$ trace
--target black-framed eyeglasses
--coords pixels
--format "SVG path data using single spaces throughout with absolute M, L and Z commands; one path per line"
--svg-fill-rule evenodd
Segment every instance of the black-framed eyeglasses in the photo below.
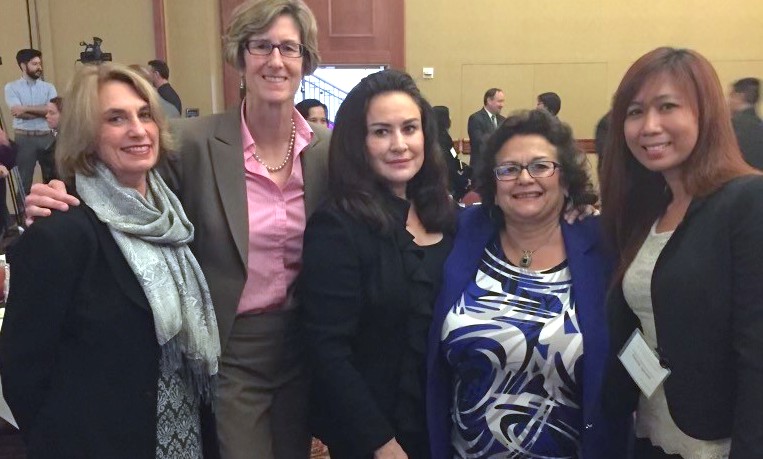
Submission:
M 508 163 L 499 165 L 494 168 L 494 173 L 497 180 L 502 181 L 510 181 L 518 179 L 523 170 L 527 170 L 529 174 L 532 178 L 545 178 L 554 175 L 556 169 L 560 167 L 560 164 L 553 161 L 535 161 L 526 165 L 522 165 L 517 163 Z
M 298 58 L 303 56 L 305 52 L 305 48 L 304 45 L 294 42 L 288 41 L 278 44 L 273 43 L 267 40 L 249 40 L 244 45 L 249 54 L 259 56 L 269 56 L 277 47 L 282 57 L 293 58 Z

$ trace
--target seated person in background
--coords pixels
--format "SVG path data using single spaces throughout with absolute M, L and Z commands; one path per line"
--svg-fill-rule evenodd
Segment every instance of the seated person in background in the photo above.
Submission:
M 105 63 L 98 66 L 82 66 L 75 76 L 61 124 L 57 163 L 63 179 L 77 192 L 82 204 L 40 220 L 26 230 L 9 254 L 13 273 L 0 344 L 0 372 L 4 394 L 17 420 L 31 458 L 91 457 L 119 459 L 152 458 L 201 458 L 200 405 L 211 400 L 220 352 L 217 324 L 207 283 L 188 245 L 195 232 L 178 200 L 153 167 L 172 146 L 165 117 L 158 108 L 158 96 L 148 81 L 122 65 Z
M 596 152 L 598 158 L 597 167 L 599 175 L 601 175 L 603 160 L 605 154 L 604 151 L 606 147 L 606 141 L 610 126 L 610 112 L 607 112 L 599 121 L 596 126 L 594 139 Z
M 63 97 L 58 96 L 51 99 L 47 105 L 47 109 L 45 118 L 47 123 L 54 135 L 57 135 L 60 117 L 61 112 L 63 107 Z
M 472 172 L 471 168 L 459 160 L 457 153 L 453 145 L 453 140 L 448 132 L 451 125 L 448 106 L 434 106 L 433 109 L 438 128 L 438 142 L 448 169 L 449 185 L 449 190 L 452 196 L 455 201 L 460 201 L 469 190 L 470 180 Z
M 561 99 L 559 95 L 553 92 L 546 92 L 537 96 L 537 102 L 536 109 L 544 109 L 556 117 L 560 111 L 561 107 Z
M 305 99 L 294 106 L 297 110 L 307 121 L 325 126 L 328 126 L 328 117 L 327 119 L 328 110 L 326 105 L 316 99 Z
M 763 122 L 757 113 L 756 108 L 760 94 L 760 80 L 756 78 L 743 78 L 734 83 L 728 97 L 729 104 L 732 114 L 732 123 L 739 146 L 745 159 L 749 164 L 758 169 L 763 169 Z
M 47 110 L 45 118 L 48 125 L 54 138 L 53 142 L 46 148 L 44 153 L 39 160 L 44 183 L 47 183 L 51 180 L 58 178 L 55 166 L 55 153 L 56 141 L 58 133 L 58 127 L 61 113 L 63 106 L 63 98 L 58 96 L 51 99 L 47 105 Z
M 583 158 L 579 153 L 570 129 L 543 109 L 510 115 L 490 138 L 484 149 L 484 166 L 474 178 L 483 203 L 461 212 L 454 247 L 445 264 L 442 285 L 430 329 L 427 374 L 427 408 L 432 458 L 481 458 L 486 457 L 612 459 L 625 457 L 629 415 L 606 419 L 599 399 L 608 346 L 604 303 L 613 261 L 601 242 L 598 217 L 569 225 L 561 217 L 568 200 L 578 207 L 597 201 Z
M 10 174 L 10 170 L 15 166 L 16 154 L 15 146 L 10 141 L 5 132 L 0 127 L 0 237 L 2 237 L 8 225 L 10 217 L 6 204 L 6 179 Z

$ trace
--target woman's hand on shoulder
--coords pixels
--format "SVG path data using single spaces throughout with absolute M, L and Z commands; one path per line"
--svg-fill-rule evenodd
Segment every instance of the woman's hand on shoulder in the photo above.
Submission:
M 596 216 L 600 214 L 600 212 L 597 208 L 592 205 L 588 204 L 575 207 L 570 200 L 565 208 L 563 217 L 568 224 L 574 224 L 576 220 L 581 221 L 590 216 Z
M 374 459 L 407 459 L 408 457 L 396 440 L 395 437 L 388 442 L 379 448 L 374 452 Z
M 25 221 L 27 226 L 31 225 L 36 218 L 51 216 L 51 210 L 68 211 L 70 205 L 75 206 L 79 205 L 80 201 L 72 195 L 68 194 L 64 183 L 59 180 L 52 180 L 47 184 L 37 183 L 32 185 L 30 194 L 25 198 Z

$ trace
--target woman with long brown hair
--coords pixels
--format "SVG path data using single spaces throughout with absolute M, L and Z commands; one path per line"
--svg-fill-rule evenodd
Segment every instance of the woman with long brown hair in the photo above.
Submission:
M 607 407 L 620 413 L 636 410 L 636 458 L 763 458 L 763 365 L 759 356 L 763 343 L 763 177 L 743 160 L 735 140 L 722 88 L 712 65 L 695 51 L 660 47 L 639 58 L 626 73 L 616 93 L 611 116 L 611 134 L 602 172 L 603 225 L 620 258 L 608 302 L 612 342 L 605 398 Z M 655 368 L 667 368 L 650 378 L 639 377 L 637 370 L 628 369 L 626 355 L 636 351 L 636 342 L 653 351 L 639 354 L 639 358 L 654 359 Z

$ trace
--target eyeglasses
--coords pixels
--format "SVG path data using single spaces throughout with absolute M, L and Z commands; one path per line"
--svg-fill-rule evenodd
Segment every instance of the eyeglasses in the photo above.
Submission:
M 294 42 L 289 41 L 279 44 L 275 44 L 267 40 L 250 40 L 245 43 L 245 47 L 249 54 L 259 56 L 269 56 L 277 47 L 282 57 L 295 58 L 303 57 L 305 49 L 304 45 Z
M 508 163 L 497 166 L 493 169 L 497 180 L 502 181 L 510 181 L 518 179 L 523 170 L 527 170 L 529 174 L 532 178 L 545 178 L 554 175 L 556 169 L 560 167 L 560 164 L 552 161 L 536 161 L 526 165 L 522 165 L 517 163 Z

